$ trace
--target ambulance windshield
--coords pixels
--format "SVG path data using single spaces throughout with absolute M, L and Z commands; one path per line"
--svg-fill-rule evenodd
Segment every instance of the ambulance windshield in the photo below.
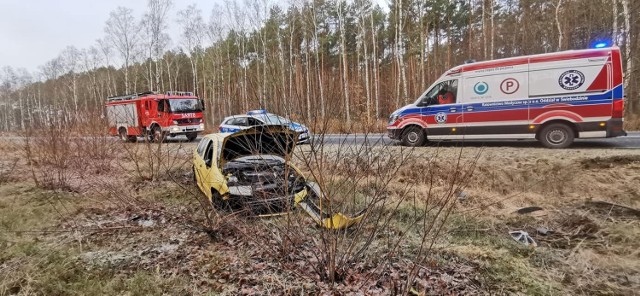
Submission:
M 203 110 L 202 105 L 199 99 L 168 99 L 171 111 L 171 112 L 176 113 L 180 113 L 199 112 Z

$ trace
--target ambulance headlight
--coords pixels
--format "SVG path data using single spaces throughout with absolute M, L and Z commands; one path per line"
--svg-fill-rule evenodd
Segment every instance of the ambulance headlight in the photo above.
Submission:
M 389 119 L 389 124 L 391 124 L 395 122 L 399 117 L 399 115 L 397 114 L 391 114 L 390 118 Z

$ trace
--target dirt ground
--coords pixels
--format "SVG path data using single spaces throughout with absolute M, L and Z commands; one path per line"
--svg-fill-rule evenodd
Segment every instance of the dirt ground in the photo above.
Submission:
M 312 270 L 323 261 L 312 259 L 323 233 L 303 214 L 293 213 L 299 232 L 285 244 L 282 238 L 288 218 L 254 219 L 232 215 L 222 217 L 207 205 L 192 180 L 190 159 L 195 143 L 174 143 L 166 145 L 127 144 L 91 139 L 53 144 L 0 139 L 0 250 L 0 295 L 96 295 L 113 294 L 136 295 L 186 294 L 245 295 L 284 294 L 394 295 L 405 291 L 410 295 L 475 294 L 576 295 L 636 295 L 640 289 L 640 187 L 640 149 L 577 149 L 551 150 L 542 148 L 502 147 L 425 147 L 412 150 L 400 147 L 376 147 L 369 149 L 329 145 L 321 152 L 327 165 L 321 172 L 335 177 L 334 183 L 358 175 L 368 176 L 348 184 L 363 196 L 375 188 L 368 181 L 386 182 L 384 192 L 392 200 L 408 193 L 420 202 L 433 193 L 445 193 L 451 180 L 456 180 L 455 203 L 443 229 L 433 240 L 434 251 L 417 263 L 416 252 L 421 232 L 411 227 L 417 221 L 403 218 L 416 210 L 410 202 L 393 209 L 396 219 L 379 235 L 384 238 L 401 237 L 392 254 L 381 238 L 363 256 L 349 262 L 333 284 Z M 526 231 L 538 246 L 526 246 L 511 238 L 509 231 Z M 303 146 L 292 161 L 311 176 L 314 169 L 303 169 L 310 148 Z M 384 178 L 377 175 L 399 158 L 405 159 L 393 174 Z M 473 174 L 460 180 L 453 177 L 462 170 Z M 356 231 L 343 233 L 344 237 L 359 235 Z M 407 285 L 411 268 L 416 275 Z M 386 161 L 363 158 L 373 155 Z

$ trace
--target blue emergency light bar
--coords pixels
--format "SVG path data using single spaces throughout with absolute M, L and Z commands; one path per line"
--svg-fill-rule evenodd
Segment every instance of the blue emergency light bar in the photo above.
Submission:
M 611 46 L 612 42 L 608 40 L 599 39 L 601 40 L 596 40 L 591 43 L 591 48 L 597 48 L 595 49 L 605 48 Z
M 247 111 L 247 115 L 254 115 L 263 114 L 267 114 L 267 111 L 264 109 L 260 109 L 256 110 L 252 110 L 248 112 Z

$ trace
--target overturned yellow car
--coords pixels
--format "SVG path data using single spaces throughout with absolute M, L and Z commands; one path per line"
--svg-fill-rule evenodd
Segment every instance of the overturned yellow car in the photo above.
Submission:
M 193 170 L 195 182 L 199 188 L 207 197 L 215 208 L 234 211 L 243 211 L 250 215 L 267 216 L 289 212 L 294 207 L 302 208 L 320 226 L 331 229 L 343 229 L 360 222 L 364 215 L 360 213 L 354 218 L 338 213 L 332 215 L 324 213 L 322 205 L 326 202 L 318 185 L 307 181 L 301 172 L 295 167 L 288 160 L 296 145 L 297 133 L 288 128 L 277 125 L 258 126 L 232 133 L 217 133 L 205 135 L 193 152 Z

